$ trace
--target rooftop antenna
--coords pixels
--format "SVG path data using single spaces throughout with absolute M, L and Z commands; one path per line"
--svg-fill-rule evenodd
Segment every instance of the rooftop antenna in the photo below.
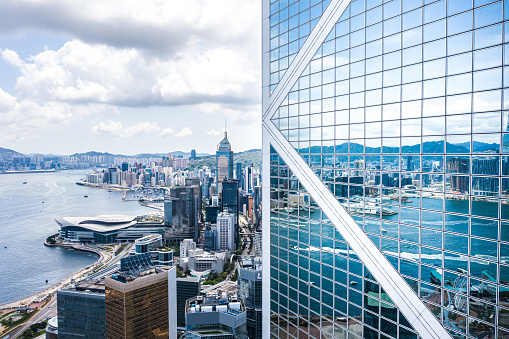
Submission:
M 225 116 L 225 138 L 227 138 L 227 119 Z

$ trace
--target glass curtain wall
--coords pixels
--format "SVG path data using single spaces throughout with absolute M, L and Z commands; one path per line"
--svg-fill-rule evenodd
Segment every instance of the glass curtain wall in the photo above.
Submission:
M 509 87 L 509 8 L 509 1 L 470 0 L 408 1 L 357 0 L 351 2 L 272 118 L 272 122 L 396 269 L 454 338 L 509 338 Z M 418 338 L 417 334 L 325 215 L 275 150 L 270 151 L 270 203 L 270 261 L 271 335 L 278 338 L 338 337 L 343 338 Z M 330 1 L 292 0 L 270 1 L 270 65 L 270 93 L 274 90 Z

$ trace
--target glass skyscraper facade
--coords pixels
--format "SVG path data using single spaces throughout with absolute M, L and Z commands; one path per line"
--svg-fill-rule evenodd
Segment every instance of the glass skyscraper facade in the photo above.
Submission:
M 491 338 L 509 338 L 509 43 L 509 1 L 469 0 L 355 0 L 263 0 L 263 176 L 270 179 L 263 182 L 264 260 L 264 335 L 273 338 Z

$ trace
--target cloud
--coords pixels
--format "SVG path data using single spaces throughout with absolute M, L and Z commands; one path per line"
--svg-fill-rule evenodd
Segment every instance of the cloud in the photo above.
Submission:
M 244 45 L 248 43 L 245 38 L 250 37 L 251 43 L 256 43 L 260 31 L 255 29 L 259 24 L 261 7 L 258 0 L 235 1 L 231 0 L 193 0 L 173 2 L 162 0 L 139 1 L 113 0 L 91 0 L 79 2 L 71 2 L 67 0 L 1 0 L 0 5 L 0 31 L 9 34 L 35 29 L 41 29 L 57 32 L 64 32 L 90 44 L 105 44 L 119 48 L 128 48 L 132 47 L 166 55 L 180 52 L 193 38 L 200 37 L 211 44 Z
M 191 136 L 193 133 L 190 128 L 186 127 L 183 128 L 183 129 L 173 135 L 176 137 L 184 137 Z
M 85 104 L 70 105 L 66 103 L 51 101 L 41 104 L 35 101 L 28 99 L 19 99 L 0 89 L 0 118 L 1 124 L 0 141 L 8 141 L 13 143 L 30 139 L 37 137 L 37 133 L 42 129 L 50 129 L 59 126 L 65 126 L 72 120 L 77 120 L 83 116 L 103 112 L 111 111 L 111 109 L 103 105 Z
M 233 105 L 213 103 L 205 103 L 196 105 L 198 110 L 204 113 L 211 114 L 222 115 L 227 117 L 229 122 L 230 121 L 254 122 L 261 119 L 261 105 L 253 104 L 255 105 Z
M 13 50 L 3 50 L 1 55 L 4 60 L 20 69 L 21 75 L 17 80 L 16 89 L 20 96 L 45 101 L 49 100 L 71 102 L 92 102 L 131 107 L 146 107 L 156 105 L 184 105 L 208 102 L 219 103 L 254 103 L 259 101 L 261 51 L 259 14 L 260 8 L 258 1 L 252 0 L 239 1 L 231 0 L 191 0 L 177 3 L 158 0 L 144 2 L 113 0 L 109 1 L 91 0 L 75 5 L 66 0 L 5 0 L 0 3 L 0 30 L 10 34 L 15 31 L 51 30 L 74 37 L 57 50 L 44 50 L 24 60 Z
M 23 137 L 17 130 L 24 118 L 42 131 L 66 125 L 83 115 L 102 114 L 89 119 L 98 121 L 91 130 L 94 134 L 121 137 L 140 135 L 142 130 L 150 130 L 162 137 L 191 135 L 192 131 L 184 125 L 162 129 L 147 122 L 125 127 L 117 117 L 110 120 L 112 112 L 118 112 L 118 108 L 138 108 L 193 106 L 200 118 L 205 114 L 227 116 L 229 121 L 247 124 L 260 123 L 261 56 L 261 7 L 258 0 L 193 0 L 183 1 L 149 0 L 142 2 L 131 0 L 89 0 L 76 3 L 65 0 L 2 0 L 0 4 L 0 34 L 17 35 L 29 44 L 41 32 L 47 37 L 71 38 L 61 46 L 42 50 L 18 49 L 0 49 L 0 58 L 19 70 L 14 93 L 0 92 L 0 116 L 3 125 L 0 131 L 0 140 L 11 137 L 20 141 Z M 37 130 L 27 126 L 27 137 L 35 136 Z
M 159 132 L 159 136 L 163 137 L 167 137 L 173 135 L 174 133 L 174 129 L 172 128 L 166 128 L 162 130 L 160 134 Z
M 216 129 L 211 129 L 211 130 L 206 132 L 207 135 L 214 136 L 219 136 L 221 135 L 221 131 L 215 130 Z
M 99 135 L 111 137 L 116 137 L 127 138 L 137 136 L 146 133 L 157 132 L 159 129 L 157 123 L 145 122 L 139 122 L 138 124 L 126 127 L 123 126 L 122 122 L 118 121 L 109 120 L 105 122 L 100 122 L 91 128 L 92 133 Z

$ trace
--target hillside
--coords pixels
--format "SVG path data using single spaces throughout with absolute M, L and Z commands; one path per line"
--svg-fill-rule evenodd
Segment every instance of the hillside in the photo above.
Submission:
M 22 154 L 20 153 L 10 149 L 2 148 L 0 146 L 0 153 L 7 153 L 11 152 L 17 154 Z

